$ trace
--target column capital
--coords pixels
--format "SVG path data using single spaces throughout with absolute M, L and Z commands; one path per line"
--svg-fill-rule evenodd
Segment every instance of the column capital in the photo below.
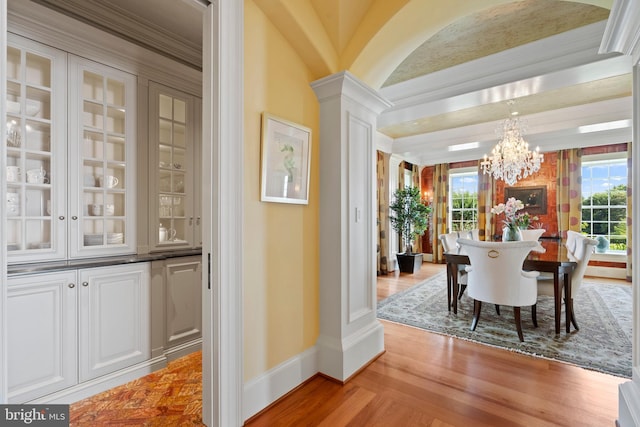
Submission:
M 320 103 L 339 96 L 344 96 L 372 111 L 376 116 L 384 110 L 391 107 L 393 104 L 373 89 L 360 80 L 348 71 L 345 70 L 312 82 L 311 85 Z

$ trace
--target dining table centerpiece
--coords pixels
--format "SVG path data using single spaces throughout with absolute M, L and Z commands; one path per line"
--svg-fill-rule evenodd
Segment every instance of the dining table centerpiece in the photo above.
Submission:
M 523 202 L 511 196 L 505 203 L 501 203 L 495 206 L 491 209 L 491 213 L 497 215 L 505 214 L 504 215 L 503 225 L 504 223 L 502 238 L 503 241 L 518 241 L 522 240 L 522 236 L 520 232 L 520 225 L 522 222 L 522 216 L 519 220 L 518 211 L 524 208 Z

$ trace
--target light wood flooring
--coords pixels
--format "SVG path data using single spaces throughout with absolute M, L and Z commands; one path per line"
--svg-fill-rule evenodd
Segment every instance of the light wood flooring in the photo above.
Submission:
M 346 384 L 342 385 L 321 376 L 316 376 L 247 422 L 246 426 L 385 426 L 477 427 L 526 426 L 614 426 L 617 415 L 617 387 L 624 379 L 583 369 L 563 363 L 540 359 L 423 331 L 418 329 L 383 321 L 385 329 L 385 352 Z M 201 357 L 199 352 L 173 362 L 166 369 L 70 406 L 71 426 L 201 426 Z M 383 299 L 444 270 L 444 266 L 425 263 L 419 273 L 411 275 L 397 273 L 378 278 L 378 300 Z

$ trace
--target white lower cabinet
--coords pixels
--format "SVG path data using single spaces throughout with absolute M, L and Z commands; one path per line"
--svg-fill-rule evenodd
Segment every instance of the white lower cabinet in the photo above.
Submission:
M 80 291 L 79 296 L 79 381 L 86 381 L 122 369 L 150 358 L 150 306 L 149 264 L 141 264 L 79 270 Z
M 7 295 L 8 392 L 9 403 L 21 403 L 68 387 L 77 383 L 77 299 L 76 272 L 65 272 L 33 275 L 9 279 Z
M 152 317 L 153 355 L 165 354 L 168 359 L 173 359 L 201 348 L 202 330 L 202 318 L 201 314 L 202 298 L 202 262 L 201 255 L 171 258 L 166 260 L 152 262 L 153 310 Z
M 12 277 L 8 281 L 8 345 L 9 403 L 23 403 L 88 382 L 150 359 L 150 263 L 132 264 Z

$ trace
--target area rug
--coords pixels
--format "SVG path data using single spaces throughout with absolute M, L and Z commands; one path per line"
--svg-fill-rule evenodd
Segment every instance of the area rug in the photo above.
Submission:
M 565 331 L 564 303 L 560 335 L 555 334 L 553 297 L 539 296 L 537 307 L 538 328 L 533 327 L 530 308 L 523 308 L 521 316 L 525 342 L 520 342 L 517 335 L 512 307 L 502 306 L 500 317 L 492 304 L 483 304 L 480 320 L 475 331 L 470 330 L 473 313 L 473 300 L 465 293 L 459 302 L 457 315 L 447 310 L 446 275 L 442 273 L 378 303 L 378 318 L 412 326 L 434 332 L 527 354 L 566 362 L 589 369 L 631 379 L 632 363 L 632 309 L 631 286 L 598 283 L 596 279 L 585 280 L 578 294 L 574 298 L 574 310 L 580 331 L 571 328 L 569 335 Z

